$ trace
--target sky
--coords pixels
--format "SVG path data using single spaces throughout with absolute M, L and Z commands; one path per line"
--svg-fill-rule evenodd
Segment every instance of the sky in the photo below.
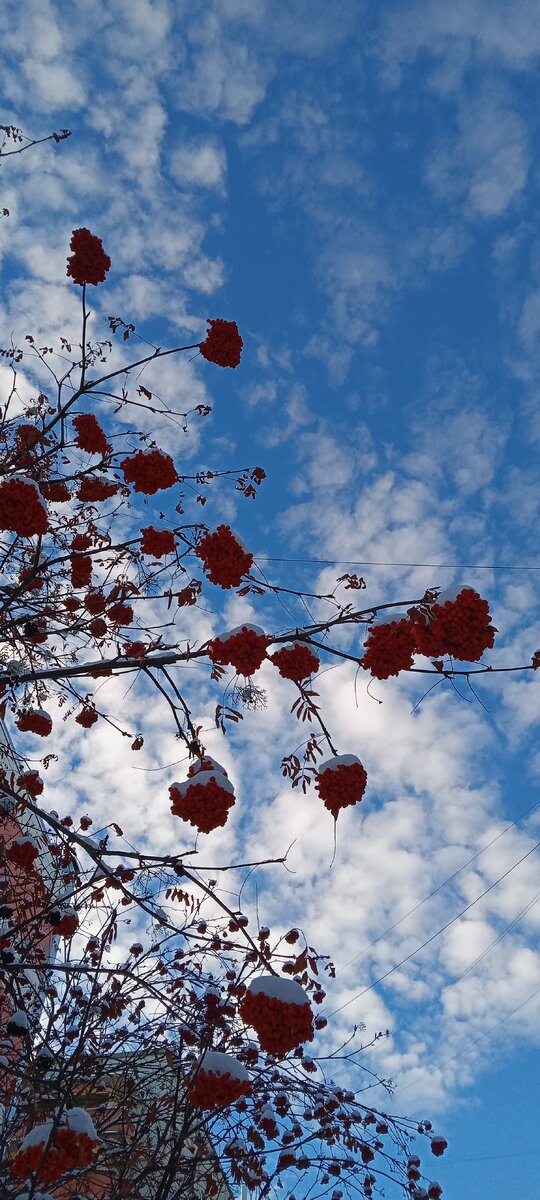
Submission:
M 88 225 L 113 258 L 108 283 L 93 296 L 94 326 L 104 332 L 108 313 L 122 316 L 160 345 L 199 342 L 208 316 L 237 320 L 245 345 L 240 369 L 222 373 L 198 358 L 165 361 L 152 376 L 155 386 L 181 409 L 208 402 L 214 409 L 206 422 L 173 431 L 178 459 L 191 467 L 263 466 L 268 476 L 253 505 L 230 489 L 210 495 L 204 519 L 231 522 L 270 579 L 292 588 L 330 592 L 338 575 L 354 570 L 366 579 L 365 604 L 415 600 L 427 587 L 471 584 L 489 600 L 498 635 L 488 661 L 497 667 L 527 664 L 540 644 L 539 570 L 535 532 L 539 511 L 540 270 L 538 120 L 540 13 L 532 0 L 383 1 L 375 7 L 360 0 L 114 0 L 27 0 L 23 6 L 7 0 L 0 12 L 2 121 L 37 137 L 66 126 L 73 136 L 1 163 L 0 202 L 11 214 L 0 222 L 2 338 L 77 336 L 77 297 L 64 272 L 71 229 Z M 538 680 L 531 673 L 495 675 L 474 687 L 442 685 L 426 697 L 423 677 L 405 676 L 372 686 L 327 659 L 316 682 L 341 753 L 358 753 L 369 773 L 363 806 L 340 815 L 334 866 L 332 819 L 281 780 L 280 761 L 301 739 L 289 713 L 291 693 L 268 666 L 259 673 L 269 695 L 267 712 L 250 714 L 228 742 L 209 732 L 208 747 L 234 776 L 240 813 L 202 845 L 212 857 L 280 855 L 292 840 L 289 869 L 265 872 L 247 898 L 276 929 L 293 919 L 339 968 L 330 997 L 336 1040 L 355 1024 L 389 1032 L 365 1061 L 396 1086 L 393 1110 L 431 1117 L 451 1145 L 435 1172 L 449 1197 L 536 1200 L 540 959 Z M 166 849 L 177 832 L 165 798 L 178 750 L 159 707 L 150 712 L 142 694 L 131 699 L 147 740 L 138 768 L 108 728 L 94 727 L 84 745 L 67 726 L 61 738 L 77 774 L 50 771 L 53 806 L 80 804 L 106 822 L 112 808 L 131 836 Z M 196 640 L 248 619 L 281 630 L 307 618 L 297 602 L 283 608 L 212 594 L 199 612 L 186 612 L 184 635 Z M 208 729 L 216 698 L 207 678 L 195 673 L 187 687 Z M 141 426 L 171 441 L 171 427 L 141 414 Z M 95 779 L 96 753 L 107 757 L 107 786 Z M 123 704 L 123 689 L 112 680 L 109 703 Z M 389 1105 L 380 1088 L 371 1099 Z

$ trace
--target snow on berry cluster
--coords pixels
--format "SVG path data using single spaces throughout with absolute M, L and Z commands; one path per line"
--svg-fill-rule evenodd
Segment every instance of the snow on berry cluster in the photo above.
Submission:
M 175 548 L 175 541 L 174 534 L 169 530 L 160 530 L 150 526 L 141 529 L 141 550 L 144 555 L 159 558 L 173 552 Z
M 66 1111 L 53 1134 L 53 1122 L 49 1121 L 35 1127 L 25 1136 L 11 1166 L 11 1172 L 22 1179 L 26 1179 L 35 1171 L 40 1183 L 48 1185 L 57 1181 L 69 1170 L 86 1168 L 92 1163 L 98 1144 L 97 1134 L 89 1114 L 83 1109 L 74 1108 Z
M 102 477 L 96 476 L 85 476 L 81 482 L 77 492 L 77 497 L 79 501 L 87 503 L 97 503 L 109 498 L 116 494 L 119 489 L 119 485 Z
M 208 833 L 226 823 L 230 809 L 235 803 L 234 788 L 222 771 L 210 770 L 200 770 L 192 777 L 181 783 L 174 783 L 168 788 L 171 801 L 171 812 L 204 833 Z
M 236 322 L 222 319 L 208 319 L 207 323 L 209 327 L 205 341 L 199 343 L 199 350 L 202 356 L 211 362 L 222 367 L 228 367 L 235 368 L 239 365 L 243 344 Z
M 83 227 L 73 231 L 70 243 L 70 249 L 74 252 L 67 260 L 67 275 L 72 278 L 75 283 L 80 285 L 91 284 L 95 286 L 104 281 L 111 264 L 110 258 L 103 249 L 102 240 Z
M 76 431 L 75 444 L 81 449 L 90 454 L 98 453 L 103 455 L 110 451 L 111 447 L 101 426 L 94 415 L 89 413 L 81 413 L 74 417 L 72 422 Z
M 48 917 L 49 922 L 53 927 L 56 933 L 61 935 L 67 939 L 73 936 L 79 926 L 79 920 L 76 911 L 68 904 L 63 906 L 57 906 L 50 910 Z
M 220 635 L 212 640 L 208 647 L 208 654 L 212 662 L 222 665 L 232 665 L 238 673 L 244 676 L 250 676 L 259 668 L 266 657 L 268 642 L 266 635 L 261 627 L 254 625 L 243 625 Z
M 205 771 L 211 771 L 223 774 L 228 779 L 228 773 L 224 767 L 209 755 L 204 755 L 201 757 L 197 757 L 188 769 L 188 778 L 192 778 L 200 772 Z
M 223 1107 L 238 1101 L 240 1097 L 249 1095 L 251 1091 L 251 1082 L 247 1071 L 243 1065 L 231 1055 L 215 1051 L 207 1051 L 204 1055 L 187 1093 L 187 1097 L 192 1106 L 200 1110 L 206 1110 L 218 1107 Z
M 35 840 L 29 836 L 17 838 L 11 842 L 6 851 L 6 858 L 14 865 L 25 870 L 30 870 L 39 854 L 39 849 Z
M 44 784 L 38 772 L 34 770 L 28 770 L 20 775 L 17 779 L 17 785 L 31 796 L 35 798 L 40 795 L 43 791 Z
M 45 534 L 48 528 L 48 520 L 46 507 L 35 482 L 23 476 L 19 476 L 3 481 L 0 485 L 0 529 L 11 531 L 22 537 L 28 537 Z
M 21 711 L 16 720 L 15 723 L 21 732 L 32 732 L 40 736 L 45 737 L 51 733 L 52 729 L 52 719 L 48 713 L 44 710 L 30 707 Z
M 239 1011 L 243 1021 L 255 1029 L 262 1049 L 268 1053 L 280 1058 L 304 1042 L 313 1040 L 314 1033 L 313 1016 L 310 1004 L 300 984 L 293 980 L 269 975 L 259 977 L 250 983 L 242 1000 Z
M 364 654 L 361 664 L 364 669 L 369 670 L 374 678 L 385 679 L 413 666 L 413 656 L 416 650 L 415 631 L 411 622 L 407 617 L 399 619 L 392 618 L 380 620 L 371 627 L 364 646 Z
M 473 589 L 463 584 L 459 589 L 440 594 L 436 602 L 427 607 L 411 609 L 406 617 L 387 616 L 378 620 L 371 627 L 364 645 L 364 655 L 360 664 L 376 678 L 383 679 L 412 667 L 414 654 L 419 653 L 434 659 L 449 655 L 461 661 L 477 662 L 485 650 L 493 646 L 496 630 L 490 622 L 489 604 Z
M 472 587 L 462 587 L 457 593 L 454 591 L 440 594 L 436 602 L 431 606 L 427 623 L 417 620 L 414 624 L 414 629 L 418 651 L 426 656 L 435 657 L 448 654 L 461 661 L 475 662 L 479 660 L 486 649 L 493 647 L 496 630 L 490 622 L 489 604 Z
M 167 454 L 157 449 L 139 450 L 122 461 L 121 466 L 126 483 L 131 483 L 135 492 L 152 495 L 159 491 L 168 489 L 179 479 L 172 458 Z
M 243 576 L 250 570 L 253 563 L 253 556 L 244 546 L 228 525 L 222 524 L 212 531 L 205 532 L 194 553 L 203 561 L 204 568 L 209 579 L 213 583 L 226 589 L 239 586 Z
M 367 773 L 359 759 L 353 755 L 343 755 L 333 757 L 320 765 L 315 781 L 315 787 L 326 808 L 337 818 L 339 811 L 343 808 L 356 804 L 362 800 L 367 782 Z
M 300 683 L 318 671 L 320 663 L 317 655 L 305 644 L 295 641 L 275 652 L 270 658 L 282 677 Z
M 98 714 L 93 706 L 89 705 L 85 705 L 77 715 L 74 720 L 83 728 L 90 728 L 99 720 Z

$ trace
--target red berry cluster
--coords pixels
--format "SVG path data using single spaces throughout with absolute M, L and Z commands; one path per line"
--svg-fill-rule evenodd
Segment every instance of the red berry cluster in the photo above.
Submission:
M 294 642 L 289 646 L 283 647 L 272 655 L 270 657 L 282 677 L 300 683 L 318 671 L 320 663 L 318 656 L 306 645 L 299 642 Z
M 83 413 L 73 417 L 73 424 L 77 432 L 75 440 L 75 444 L 80 448 L 86 452 L 92 454 L 98 453 L 104 455 L 110 451 L 111 447 L 101 426 L 94 415 L 89 413 Z
M 47 482 L 43 482 L 40 486 L 43 496 L 49 501 L 55 503 L 59 503 L 67 501 L 71 498 L 71 494 L 67 485 L 64 481 L 60 480 L 52 480 Z
M 475 662 L 479 660 L 486 649 L 493 647 L 496 630 L 490 623 L 489 605 L 473 588 L 464 588 L 454 600 L 434 604 L 430 610 L 430 620 L 425 624 L 418 620 L 414 624 L 414 630 L 418 652 L 430 657 L 438 657 L 448 654 L 461 661 Z
M 91 706 L 84 706 L 79 714 L 75 717 L 75 721 L 83 728 L 89 728 L 97 722 L 99 718 L 95 709 Z
M 117 493 L 119 489 L 118 484 L 99 477 L 95 477 L 85 476 L 81 482 L 77 493 L 77 497 L 79 501 L 90 503 L 100 502 L 111 497 Z
M 67 275 L 80 285 L 89 284 L 97 285 L 105 281 L 106 275 L 111 266 L 110 258 L 103 249 L 102 240 L 93 234 L 86 228 L 80 228 L 73 231 L 70 243 L 70 248 L 74 253 L 67 259 Z
M 17 779 L 17 785 L 29 794 L 35 798 L 43 792 L 44 785 L 42 779 L 37 771 L 28 771 L 22 773 Z
M 23 711 L 18 716 L 15 723 L 21 732 L 32 732 L 40 736 L 46 737 L 52 732 L 52 719 L 44 710 L 31 708 Z
M 107 622 L 101 617 L 96 617 L 90 622 L 88 627 L 93 636 L 97 638 L 103 637 L 107 631 Z
M 336 757 L 322 764 L 315 780 L 315 787 L 326 808 L 337 818 L 339 811 L 344 808 L 355 804 L 361 801 L 365 791 L 367 780 L 367 773 L 361 762 L 350 755 Z
M 55 1132 L 53 1141 L 44 1159 L 43 1154 L 48 1139 L 21 1149 L 15 1157 L 11 1166 L 11 1171 L 21 1179 L 26 1179 L 32 1172 L 36 1172 L 40 1183 L 47 1185 L 54 1183 L 68 1171 L 76 1168 L 80 1169 L 89 1166 L 92 1162 L 98 1142 L 90 1138 L 88 1134 L 76 1131 L 61 1125 Z
M 132 607 L 122 602 L 117 602 L 110 607 L 107 614 L 111 622 L 123 626 L 131 624 L 134 618 L 134 615 Z
M 70 555 L 71 575 L 71 583 L 74 588 L 85 588 L 90 585 L 92 576 L 92 559 L 89 555 L 77 554 Z
M 189 1088 L 187 1098 L 193 1107 L 203 1110 L 227 1106 L 236 1102 L 242 1096 L 250 1095 L 251 1090 L 251 1084 L 249 1080 L 238 1078 L 228 1073 L 221 1073 L 210 1070 L 206 1071 L 201 1067 Z
M 141 550 L 143 554 L 156 558 L 159 558 L 173 552 L 175 548 L 175 539 L 172 531 L 166 530 L 159 530 L 153 527 L 146 527 L 141 529 Z
M 72 910 L 62 911 L 58 909 L 53 909 L 49 915 L 49 920 L 54 929 L 55 933 L 61 935 L 67 939 L 73 936 L 79 927 L 79 920 L 77 914 Z
M 205 533 L 195 550 L 196 555 L 203 561 L 205 571 L 211 582 L 225 589 L 239 586 L 243 576 L 250 570 L 253 563 L 253 555 L 244 549 L 240 542 L 233 533 L 229 526 L 222 524 L 213 531 Z
M 244 626 L 238 631 L 234 631 L 230 634 L 214 638 L 208 648 L 208 654 L 213 662 L 223 665 L 232 665 L 238 673 L 244 676 L 250 676 L 259 668 L 266 657 L 268 640 L 263 631 L 252 627 Z
M 45 534 L 48 528 L 47 510 L 43 502 L 36 484 L 31 480 L 21 477 L 6 480 L 0 484 L 0 529 L 10 530 L 20 536 L 27 537 Z
M 32 839 L 27 837 L 14 840 L 8 847 L 6 851 L 6 858 L 13 864 L 25 870 L 31 869 L 39 853 L 38 847 Z
M 214 829 L 225 825 L 230 809 L 235 803 L 234 793 L 220 784 L 219 775 L 213 772 L 200 772 L 193 779 L 182 785 L 173 784 L 168 788 L 171 801 L 171 812 L 204 833 L 209 833 Z
M 14 460 L 18 468 L 32 468 L 35 462 L 34 452 L 40 442 L 43 442 L 43 435 L 33 424 L 23 423 L 17 427 L 16 434 L 16 444 L 14 456 Z
M 255 1029 L 262 1049 L 268 1053 L 280 1058 L 302 1043 L 313 1040 L 314 1031 L 312 1010 L 308 1002 L 302 1005 L 288 1003 L 260 992 L 254 992 L 248 989 L 241 1003 L 239 1011 L 244 1022 Z
M 413 657 L 416 647 L 414 628 L 408 618 L 372 625 L 364 646 L 364 655 L 361 662 L 363 668 L 370 671 L 375 678 L 386 679 L 390 676 L 397 676 L 401 670 L 410 669 L 413 664 Z
M 45 582 L 42 576 L 35 576 L 32 578 L 35 568 L 33 567 L 29 567 L 22 570 L 19 574 L 19 582 L 26 582 L 26 590 L 40 590 L 44 585 Z
M 122 461 L 121 466 L 126 483 L 132 483 L 134 491 L 153 496 L 157 491 L 170 488 L 179 479 L 173 461 L 169 455 L 159 450 L 138 451 Z
M 126 657 L 141 658 L 145 655 L 148 647 L 144 642 L 138 641 L 127 641 L 122 648 L 122 652 Z
M 100 615 L 105 611 L 106 605 L 106 599 L 103 593 L 98 590 L 94 590 L 87 593 L 84 599 L 84 606 L 89 613 L 93 615 Z
M 219 366 L 235 368 L 239 365 L 243 346 L 243 341 L 239 333 L 237 323 L 233 321 L 229 321 L 222 319 L 208 319 L 207 323 L 209 327 L 205 341 L 199 343 L 199 349 L 202 356 L 209 361 Z
M 434 1135 L 431 1140 L 431 1150 L 434 1155 L 438 1157 L 442 1156 L 447 1148 L 448 1144 L 447 1140 L 442 1135 Z

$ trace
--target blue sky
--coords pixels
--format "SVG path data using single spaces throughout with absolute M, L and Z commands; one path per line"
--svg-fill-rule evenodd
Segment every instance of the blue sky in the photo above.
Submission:
M 237 320 L 246 345 L 240 370 L 220 373 L 201 360 L 163 366 L 157 381 L 180 406 L 214 403 L 213 417 L 177 445 L 186 466 L 262 465 L 269 477 L 252 508 L 231 492 L 210 498 L 204 518 L 230 520 L 273 580 L 309 590 L 329 590 L 350 561 L 387 564 L 354 568 L 367 578 L 366 603 L 416 598 L 428 587 L 470 582 L 489 599 L 499 635 L 489 660 L 495 665 L 526 663 L 540 643 L 536 531 L 539 509 L 540 242 L 537 104 L 540 18 L 533 0 L 472 0 L 366 4 L 358 0 L 222 0 L 34 2 L 6 3 L 0 16 L 4 54 L 2 119 L 38 136 L 65 125 L 74 136 L 3 163 L 0 186 L 11 217 L 0 222 L 2 336 L 74 334 L 77 318 L 75 290 L 64 278 L 70 230 L 85 224 L 101 237 L 114 263 L 106 287 L 95 293 L 96 323 L 117 312 L 159 342 L 201 339 L 207 315 Z M 396 1109 L 430 1116 L 449 1136 L 451 1151 L 435 1172 L 449 1196 L 536 1199 L 536 1056 L 540 1033 L 540 907 L 526 909 L 540 887 L 535 853 L 420 954 L 413 951 L 518 861 L 539 840 L 539 812 L 519 821 L 446 887 L 383 938 L 385 932 L 538 800 L 538 681 L 530 676 L 495 676 L 478 690 L 485 706 L 440 688 L 410 714 L 423 689 L 412 677 L 374 686 L 377 705 L 345 666 L 320 675 L 320 690 L 341 751 L 360 754 L 371 778 L 362 811 L 340 817 L 337 862 L 330 872 L 332 822 L 313 822 L 310 802 L 282 787 L 278 761 L 298 736 L 287 718 L 289 693 L 268 676 L 269 712 L 247 718 L 235 741 L 220 751 L 247 797 L 245 813 L 212 843 L 220 852 L 276 850 L 295 837 L 294 878 L 268 878 L 259 902 L 276 926 L 290 910 L 340 966 L 377 938 L 369 952 L 337 976 L 334 1000 L 338 1008 L 410 953 L 410 961 L 343 1011 L 339 1020 L 394 1031 L 369 1064 L 397 1081 Z M 139 829 L 131 811 L 132 763 L 96 728 L 92 751 L 80 752 L 78 794 L 91 787 L 94 749 L 108 754 L 118 810 L 134 831 L 148 835 L 149 798 L 141 804 Z M 247 618 L 286 627 L 285 613 L 229 598 L 219 614 L 213 594 L 201 616 L 186 616 L 195 639 Z M 148 763 L 168 763 L 174 750 L 157 719 Z M 216 700 L 203 682 L 196 699 L 207 718 Z M 155 840 L 166 840 L 172 825 L 165 805 Z M 58 775 L 56 808 L 65 800 Z M 484 955 L 458 984 L 452 981 Z

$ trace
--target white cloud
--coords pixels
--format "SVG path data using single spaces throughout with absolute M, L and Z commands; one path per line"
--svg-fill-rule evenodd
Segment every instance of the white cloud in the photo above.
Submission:
M 194 185 L 198 187 L 223 190 L 226 172 L 226 158 L 224 149 L 215 142 L 206 141 L 198 144 L 190 144 L 186 142 L 172 151 L 170 162 L 170 168 L 173 178 L 181 185 Z
M 461 101 L 455 137 L 444 136 L 429 157 L 426 168 L 426 178 L 439 197 L 448 200 L 463 199 L 471 216 L 488 219 L 501 216 L 520 194 L 526 185 L 529 161 L 526 128 L 520 116 L 504 96 L 488 92 L 467 102 Z

